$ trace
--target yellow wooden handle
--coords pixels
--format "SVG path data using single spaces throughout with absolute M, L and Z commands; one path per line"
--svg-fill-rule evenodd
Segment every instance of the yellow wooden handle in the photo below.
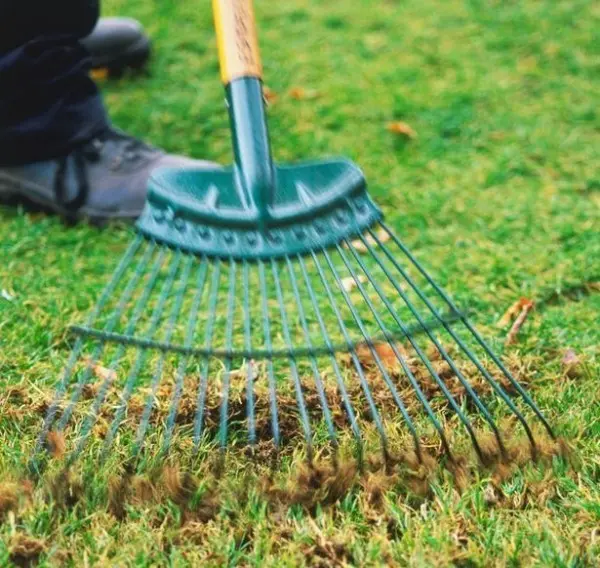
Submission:
M 222 81 L 227 85 L 236 78 L 245 77 L 253 77 L 262 78 L 262 67 L 258 45 L 256 26 L 252 0 L 213 0 L 213 7 L 219 54 Z

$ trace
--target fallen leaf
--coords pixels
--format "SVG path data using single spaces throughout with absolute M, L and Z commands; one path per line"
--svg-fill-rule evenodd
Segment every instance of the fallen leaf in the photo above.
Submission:
M 505 345 L 511 345 L 515 340 L 517 335 L 531 310 L 534 308 L 534 302 L 528 300 L 522 307 L 520 312 L 517 318 L 514 322 L 508 333 L 506 338 Z
M 54 458 L 59 459 L 63 457 L 65 453 L 66 447 L 65 440 L 63 434 L 57 431 L 52 431 L 48 433 L 46 440 L 47 446 L 48 451 Z
M 371 346 L 366 343 L 359 344 L 356 348 L 356 353 L 362 366 L 366 368 L 374 368 L 377 364 L 376 356 L 381 362 L 383 366 L 386 370 L 391 372 L 397 369 L 400 364 L 395 352 L 396 349 L 403 358 L 406 354 L 402 346 L 398 343 L 393 347 L 389 343 L 380 342 Z
M 509 307 L 497 323 L 497 327 L 502 328 L 508 326 L 527 304 L 531 302 L 529 299 L 522 297 Z
M 351 291 L 358 286 L 357 282 L 354 277 L 350 276 L 341 280 L 343 289 L 347 292 Z M 361 284 L 365 283 L 368 279 L 363 275 L 359 275 L 358 280 Z
M 273 104 L 278 98 L 278 94 L 273 90 L 267 86 L 263 86 L 263 93 L 264 97 L 269 104 Z
M 95 377 L 101 380 L 112 382 L 116 380 L 117 376 L 116 371 L 109 369 L 94 361 L 89 358 L 84 360 L 84 364 L 90 368 Z
M 387 130 L 392 133 L 398 135 L 413 139 L 417 137 L 417 133 L 415 131 L 411 126 L 404 122 L 400 121 L 393 121 L 388 123 Z
M 362 254 L 367 253 L 370 247 L 374 247 L 378 245 L 377 238 L 381 244 L 385 244 L 390 238 L 389 233 L 385 229 L 381 228 L 377 230 L 376 234 L 377 240 L 371 234 L 367 234 L 364 238 L 364 242 L 362 239 L 358 239 L 354 240 L 351 244 L 354 249 L 358 252 Z
M 310 100 L 318 97 L 319 95 L 318 91 L 311 89 L 306 89 L 302 87 L 295 87 L 289 90 L 289 95 L 291 99 L 298 100 Z

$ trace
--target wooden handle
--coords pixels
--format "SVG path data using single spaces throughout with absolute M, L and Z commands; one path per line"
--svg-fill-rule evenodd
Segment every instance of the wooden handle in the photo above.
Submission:
M 237 78 L 246 77 L 262 78 L 262 67 L 258 45 L 256 26 L 252 0 L 213 0 L 213 7 L 219 54 L 222 82 L 227 85 Z

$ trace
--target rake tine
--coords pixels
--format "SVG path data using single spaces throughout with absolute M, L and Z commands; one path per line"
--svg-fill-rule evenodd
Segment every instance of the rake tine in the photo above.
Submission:
M 459 406 L 447 387 L 433 367 L 428 357 L 420 348 L 411 336 L 406 333 L 406 329 L 404 325 L 394 312 L 391 313 L 397 324 L 401 329 L 422 361 L 448 401 L 468 432 L 478 456 L 484 462 L 483 454 L 469 419 L 461 410 Z
M 220 416 L 220 429 L 219 434 L 221 451 L 225 452 L 227 441 L 228 419 L 228 407 L 232 358 L 229 356 L 225 358 L 225 370 L 223 382 L 221 407 Z M 230 263 L 229 288 L 228 303 L 228 311 L 226 327 L 226 350 L 231 352 L 232 348 L 233 320 L 235 305 L 236 273 L 236 264 L 231 258 Z
M 439 287 L 403 244 L 395 236 L 390 233 L 392 239 L 449 306 L 451 310 L 458 314 L 461 321 L 479 344 L 494 362 L 527 404 L 534 412 L 538 418 L 542 422 L 551 438 L 555 439 L 555 434 L 535 403 L 507 369 L 468 320 L 456 307 L 445 291 Z M 463 351 L 475 364 L 498 394 L 515 414 L 523 426 L 535 452 L 535 442 L 529 426 L 522 415 L 515 406 L 504 390 L 482 365 L 479 360 L 455 333 L 448 323 L 441 318 L 429 300 L 406 273 L 389 252 L 386 247 L 381 246 L 386 255 L 404 276 L 409 284 L 426 304 L 430 310 L 457 342 Z M 377 235 L 372 233 L 373 238 L 381 245 Z M 388 228 L 382 225 L 385 230 L 389 233 Z
M 487 408 L 480 399 L 462 373 L 456 366 L 453 360 L 436 338 L 432 331 L 428 329 L 424 321 L 402 289 L 386 271 L 386 275 L 407 306 L 422 327 L 424 331 L 434 344 L 444 359 L 450 366 L 452 370 L 488 423 L 493 431 L 502 455 L 506 457 L 506 450 L 499 431 Z M 352 244 L 346 240 L 347 245 L 354 257 L 373 285 L 377 293 L 384 303 L 389 311 L 397 322 L 401 319 L 371 273 L 362 260 Z M 423 358 L 423 356 L 429 361 L 427 357 L 411 338 L 408 339 L 428 368 L 429 367 Z M 340 253 L 346 264 L 347 262 L 345 254 L 340 247 Z M 371 254 L 375 257 L 375 252 L 371 250 Z M 363 243 L 367 246 L 366 239 Z M 367 302 L 371 302 L 367 297 Z
M 254 366 L 252 360 L 247 361 L 247 381 L 246 396 L 248 424 L 248 438 L 249 444 L 252 448 L 256 443 L 256 439 L 254 392 Z M 249 308 L 249 273 L 248 263 L 244 260 L 243 267 L 244 307 L 243 305 L 244 315 L 244 347 L 248 352 L 252 352 L 251 337 L 251 328 Z
M 267 374 L 269 386 L 269 392 L 272 423 L 272 433 L 275 446 L 278 452 L 280 445 L 280 433 L 278 417 L 278 413 L 276 389 L 276 384 L 273 367 L 272 357 L 269 355 L 267 362 Z M 261 301 L 263 321 L 263 328 L 265 344 L 268 353 L 272 352 L 271 328 L 269 316 L 267 292 L 264 265 L 260 263 L 258 264 L 259 272 L 259 277 L 261 292 Z
M 321 402 L 330 440 L 335 449 L 337 450 L 338 444 L 330 410 L 328 404 L 324 387 L 315 357 L 311 353 L 310 359 L 319 398 Z M 305 340 L 309 350 L 313 351 L 313 345 L 310 336 L 303 306 L 300 297 L 295 274 L 289 257 L 285 257 L 294 295 L 298 308 L 301 326 L 304 334 Z
M 369 386 L 363 371 L 354 346 L 349 335 L 338 307 L 317 256 L 314 252 L 310 253 L 321 280 L 324 286 L 327 296 L 334 311 L 343 336 L 348 345 L 350 355 L 352 359 L 358 375 L 360 383 L 368 403 L 370 412 L 380 437 L 385 460 L 388 461 L 389 456 L 388 449 L 388 443 L 381 417 L 375 403 Z
M 415 392 L 416 395 L 440 437 L 444 450 L 451 460 L 454 460 L 452 452 L 443 429 L 435 415 L 413 372 L 411 370 L 403 355 L 399 351 L 394 341 L 388 340 L 390 346 Z M 365 300 L 378 325 L 383 333 L 386 334 L 386 329 L 379 315 L 373 305 L 364 288 L 362 283 L 348 262 L 340 246 L 339 251 L 343 261 L 350 272 L 362 296 Z M 401 329 L 405 336 L 409 335 L 407 328 L 398 318 L 394 319 Z M 376 280 L 370 276 L 369 279 L 372 285 L 377 289 Z M 361 268 L 368 274 L 369 274 L 361 264 Z
M 331 340 L 319 308 L 317 300 L 310 282 L 304 261 L 301 255 L 297 255 L 297 257 L 310 299 L 318 321 L 320 329 L 327 347 L 330 349 L 330 357 L 335 371 L 337 385 L 343 401 L 345 409 L 348 415 L 350 425 L 358 445 L 358 461 L 362 464 L 362 456 L 363 452 L 361 435 L 357 420 L 350 401 L 341 373 L 338 363 L 333 353 L 334 352 Z
M 78 337 L 67 364 L 61 380 L 55 392 L 54 398 L 47 411 L 41 431 L 36 442 L 35 456 L 39 453 L 45 441 L 54 421 L 60 403 L 65 393 L 71 377 L 72 373 L 81 353 L 83 346 L 83 341 L 81 337 Z M 86 325 L 92 325 L 95 320 L 108 300 L 112 295 L 118 283 L 140 247 L 143 240 L 142 236 L 138 235 L 131 243 L 116 269 L 110 282 L 105 288 L 88 318 Z M 35 469 L 37 468 L 37 461 L 35 458 L 30 465 Z M 150 248 L 149 244 L 146 248 Z
M 123 293 L 117 308 L 113 313 L 105 329 L 110 332 L 118 322 L 138 283 L 155 247 L 151 244 L 140 262 L 126 289 Z M 73 393 L 69 404 L 59 421 L 57 429 L 61 431 L 65 428 L 69 421 L 76 404 L 80 397 L 84 387 L 92 373 L 93 366 L 98 360 L 104 347 L 104 343 L 102 340 L 95 350 Z M 164 252 L 160 251 L 152 268 L 151 281 L 153 284 L 162 263 L 164 256 Z M 140 305 L 138 302 L 138 307 L 141 313 Z
M 413 438 L 416 453 L 420 461 L 422 461 L 422 453 L 419 438 L 414 424 L 407 411 L 403 402 L 396 389 L 375 348 L 369 344 L 370 351 L 394 400 L 402 415 Z M 350 310 L 354 320 L 357 324 L 361 333 L 368 343 L 368 335 L 363 323 L 359 315 L 356 311 L 345 288 L 329 254 L 325 252 L 325 258 L 328 265 L 343 296 L 346 303 Z M 362 285 L 355 273 L 351 271 L 352 276 L 363 292 Z M 381 329 L 385 333 L 385 327 Z
M 177 410 L 183 391 L 185 371 L 191 357 L 190 355 L 186 355 L 181 358 L 176 375 L 176 383 L 167 419 L 165 436 L 162 451 L 163 456 L 167 454 L 169 449 L 175 425 Z M 192 345 L 200 306 L 204 290 L 208 268 L 208 261 L 204 256 L 198 272 L 196 290 L 193 300 L 184 343 L 185 347 L 189 347 Z
M 312 442 L 312 433 L 301 384 L 294 355 L 289 354 L 289 362 L 295 389 L 297 402 L 300 413 L 301 422 L 307 444 L 308 462 L 312 462 L 313 455 Z M 292 342 L 289 331 L 289 326 L 280 283 L 277 270 L 276 261 L 272 259 L 271 265 L 280 312 L 282 320 L 282 326 L 285 343 L 291 351 Z M 262 261 L 259 261 L 262 267 Z
M 101 386 L 95 399 L 92 408 L 83 425 L 77 445 L 67 460 L 67 464 L 72 464 L 80 454 L 94 425 L 97 420 L 103 403 L 114 380 L 115 371 L 125 351 L 125 346 L 120 345 L 110 365 L 108 375 Z M 163 262 L 163 250 L 157 260 L 148 283 L 136 306 L 134 314 L 128 326 L 127 333 L 132 333 L 144 311 L 151 293 L 154 288 L 158 274 Z M 169 269 L 168 276 L 163 285 L 161 294 L 164 300 L 172 287 L 179 262 L 178 257 L 173 260 Z M 152 328 L 149 332 L 154 333 L 164 306 L 164 301 L 160 301 L 156 308 L 156 316 L 151 323 Z M 144 356 L 143 352 L 138 355 L 138 362 L 141 366 Z
M 209 361 L 208 356 L 204 356 L 197 398 L 197 408 L 194 427 L 194 455 L 196 455 L 199 449 L 203 428 L 204 416 L 206 400 L 209 365 Z M 217 299 L 219 288 L 221 261 L 217 260 L 213 271 L 209 301 L 209 316 L 205 330 L 205 344 L 208 350 L 212 347 L 214 320 L 215 320 Z
M 147 397 L 145 406 L 138 430 L 135 443 L 132 452 L 132 457 L 134 461 L 137 459 L 142 448 L 154 404 L 157 389 L 162 377 L 166 355 L 166 352 L 162 351 L 151 384 L 151 390 Z M 175 325 L 182 308 L 185 293 L 190 276 L 193 257 L 188 256 L 182 272 L 179 278 L 179 287 L 167 326 L 165 333 L 165 341 L 169 342 L 174 331 Z M 178 249 L 177 254 L 178 260 L 181 254 Z M 168 294 L 164 294 L 165 299 Z

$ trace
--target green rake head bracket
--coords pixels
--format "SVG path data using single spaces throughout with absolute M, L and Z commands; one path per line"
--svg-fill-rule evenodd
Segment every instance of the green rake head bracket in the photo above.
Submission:
M 346 159 L 335 159 L 282 166 L 274 164 L 271 155 L 262 84 L 255 64 L 249 67 L 246 62 L 235 74 L 227 61 L 240 58 L 238 51 L 239 45 L 249 45 L 252 41 L 239 39 L 221 48 L 221 65 L 225 72 L 227 106 L 229 111 L 235 161 L 232 168 L 194 169 L 159 169 L 151 176 L 146 205 L 137 225 L 138 230 L 147 237 L 181 250 L 210 257 L 244 259 L 273 258 L 294 254 L 301 254 L 335 245 L 343 240 L 360 234 L 382 218 L 381 212 L 367 195 L 365 177 L 356 165 Z M 218 34 L 237 33 L 235 28 L 219 26 L 219 17 L 231 3 L 216 0 L 215 5 L 224 5 L 215 10 Z M 240 33 L 251 33 L 253 26 L 247 25 Z M 243 17 L 253 23 L 253 18 L 246 13 Z M 257 51 L 252 57 L 258 59 Z

